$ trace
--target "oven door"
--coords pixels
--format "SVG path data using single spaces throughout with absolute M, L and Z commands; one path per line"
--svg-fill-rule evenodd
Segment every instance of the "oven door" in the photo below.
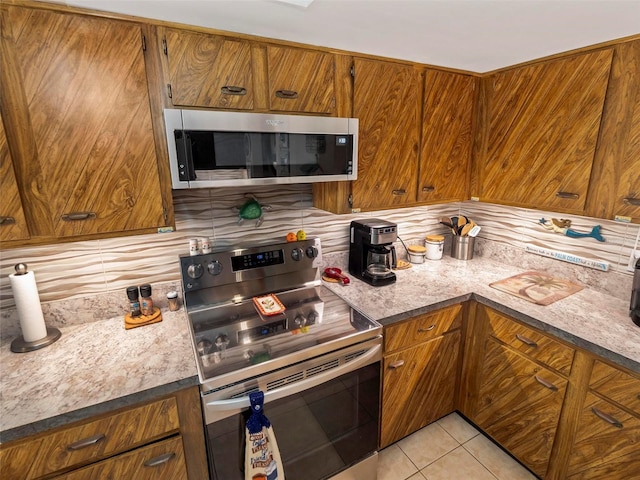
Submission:
M 265 393 L 264 413 L 272 424 L 282 460 L 285 477 L 292 479 L 318 480 L 330 478 L 346 470 L 362 468 L 362 460 L 372 472 L 366 477 L 376 479 L 376 452 L 379 427 L 381 338 L 377 339 L 324 355 L 278 371 L 232 385 L 227 388 L 203 395 L 203 403 L 207 422 L 206 429 L 211 478 L 217 480 L 244 480 L 244 442 L 245 422 L 249 415 L 248 393 L 259 389 Z

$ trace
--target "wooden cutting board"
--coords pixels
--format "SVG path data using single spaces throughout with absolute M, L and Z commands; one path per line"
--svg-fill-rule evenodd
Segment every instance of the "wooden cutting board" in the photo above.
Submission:
M 553 277 L 543 272 L 532 271 L 528 271 L 490 284 L 490 286 L 497 289 L 534 303 L 545 306 L 564 298 L 583 289 L 583 286 L 561 279 Z

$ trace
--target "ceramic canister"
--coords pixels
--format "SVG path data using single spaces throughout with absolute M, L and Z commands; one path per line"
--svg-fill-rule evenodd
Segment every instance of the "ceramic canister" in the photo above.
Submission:
M 426 258 L 433 260 L 440 260 L 443 254 L 444 236 L 435 234 L 433 235 L 427 235 L 425 240 L 426 254 Z

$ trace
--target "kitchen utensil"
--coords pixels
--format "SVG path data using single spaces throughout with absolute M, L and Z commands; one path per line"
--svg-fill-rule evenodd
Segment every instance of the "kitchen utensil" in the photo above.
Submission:
M 324 269 L 324 275 L 330 278 L 336 279 L 340 281 L 344 285 L 350 284 L 350 279 L 342 273 L 341 269 L 334 267 L 329 267 Z
M 477 225 L 474 225 L 468 233 L 468 236 L 472 237 L 476 237 L 480 231 L 481 229 L 481 227 Z
M 439 223 L 440 223 L 450 228 L 453 228 L 453 225 L 450 218 L 448 217 L 441 217 L 439 221 Z
M 470 231 L 473 227 L 471 223 L 466 223 L 462 228 L 460 231 L 460 235 L 463 236 L 464 236 L 468 235 Z

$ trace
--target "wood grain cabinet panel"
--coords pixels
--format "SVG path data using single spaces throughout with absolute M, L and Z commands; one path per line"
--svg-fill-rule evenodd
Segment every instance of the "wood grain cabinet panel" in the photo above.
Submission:
M 477 79 L 471 76 L 448 72 L 428 69 L 425 74 L 425 78 L 421 150 L 417 198 L 418 202 L 435 202 L 465 200 L 469 198 L 469 185 L 473 139 L 473 120 Z
M 486 347 L 481 369 L 477 408 L 471 419 L 484 431 L 513 454 L 519 460 L 539 476 L 544 477 L 548 466 L 567 386 L 567 380 L 490 338 L 486 342 Z
M 249 42 L 226 37 L 166 28 L 159 31 L 163 38 L 166 46 L 165 53 L 167 60 L 171 92 L 171 103 L 176 106 L 190 106 L 216 108 L 253 109 L 253 88 L 251 46 Z
M 475 172 L 478 178 L 480 200 L 534 208 L 580 213 L 584 212 L 612 58 L 612 49 L 605 49 L 510 69 L 484 78 L 485 99 L 484 130 L 477 153 Z
M 359 118 L 359 143 L 358 178 L 352 185 L 353 207 L 368 210 L 402 206 L 416 202 L 418 155 L 421 123 L 420 112 L 422 81 L 420 73 L 411 66 L 356 58 L 354 62 L 354 116 Z
M 608 365 L 600 361 L 595 361 L 590 382 L 590 389 L 616 402 L 622 406 L 633 411 L 636 415 L 640 416 L 640 378 Z
M 332 54 L 318 51 L 267 45 L 267 58 L 269 101 L 269 109 L 273 111 L 281 111 L 331 114 L 335 112 L 336 105 L 335 92 L 335 61 Z
M 382 448 L 414 432 L 426 425 L 455 410 L 455 395 L 459 373 L 458 361 L 460 352 L 461 332 L 457 330 L 413 347 L 383 357 L 383 379 L 380 447 Z
M 13 164 L 2 119 L 0 116 L 0 191 L 2 195 L 2 202 L 0 205 L 0 241 L 7 241 L 28 239 L 30 236 L 23 209 L 20 195 L 13 167 Z
M 574 349 L 559 342 L 547 335 L 527 327 L 504 316 L 491 309 L 486 309 L 490 327 L 490 334 L 516 350 L 567 376 L 570 374 L 575 353 Z
M 638 478 L 640 470 L 640 418 L 622 409 L 615 404 L 589 392 L 585 400 L 578 422 L 578 428 L 568 465 L 567 479 L 597 480 L 623 480 Z
M 154 480 L 160 479 L 165 480 L 184 480 L 188 479 L 182 441 L 180 436 L 174 437 L 98 463 L 55 478 L 61 480 L 108 479 L 119 479 Z
M 2 8 L 3 64 L 14 67 L 3 76 L 2 98 L 12 97 L 7 109 L 11 118 L 24 120 L 11 133 L 22 141 L 13 148 L 17 179 L 30 211 L 29 221 L 36 225 L 41 236 L 62 237 L 148 229 L 164 225 L 163 199 L 160 188 L 140 25 L 95 17 L 8 6 Z

